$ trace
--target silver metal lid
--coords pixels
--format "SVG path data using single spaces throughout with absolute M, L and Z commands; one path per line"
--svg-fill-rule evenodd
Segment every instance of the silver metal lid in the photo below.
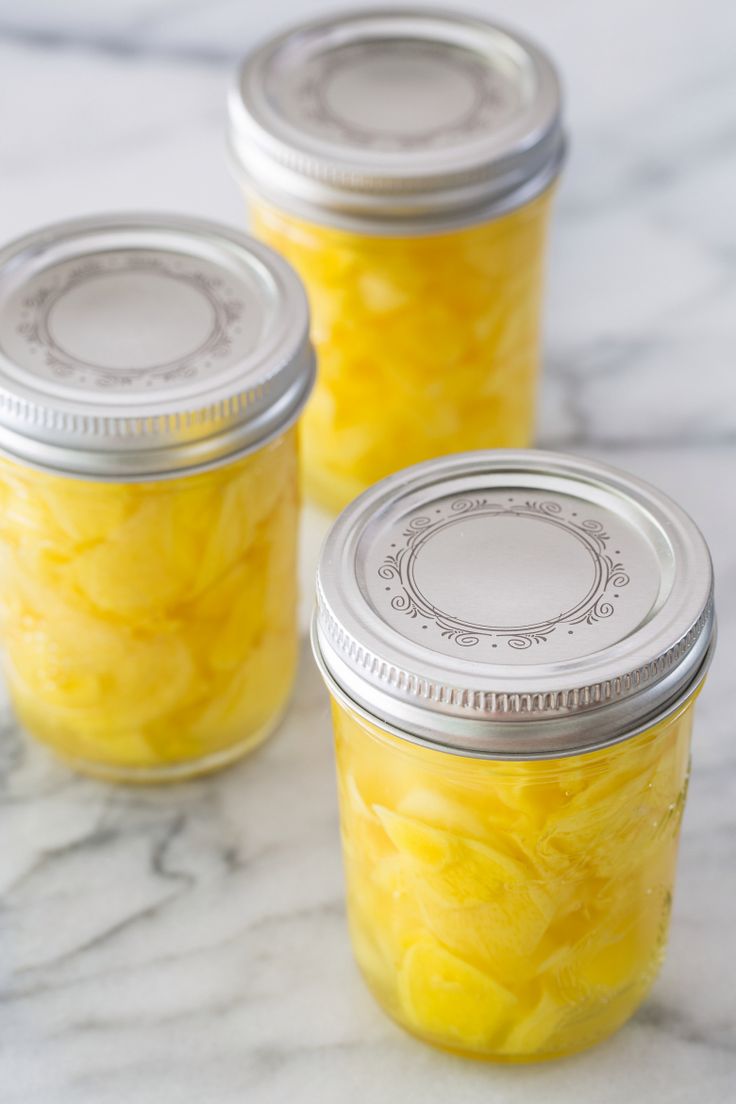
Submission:
M 230 141 L 235 160 L 251 184 L 285 209 L 336 223 L 352 219 L 465 221 L 471 211 L 490 215 L 525 201 L 546 188 L 558 173 L 564 151 L 559 84 L 553 65 L 542 51 L 523 38 L 475 16 L 428 8 L 377 8 L 307 22 L 266 42 L 246 58 L 229 99 Z
M 310 392 L 314 375 L 314 355 L 308 339 L 308 309 L 303 289 L 293 270 L 267 247 L 228 227 L 179 216 L 127 215 L 76 220 L 48 227 L 13 242 L 0 251 L 0 450 L 24 462 L 66 474 L 99 478 L 158 477 L 209 465 L 256 447 L 293 420 Z
M 511 450 L 473 453 L 435 460 L 400 472 L 369 489 L 340 515 L 324 543 L 318 574 L 314 639 L 316 655 L 336 692 L 401 735 L 463 753 L 501 757 L 548 757 L 588 750 L 627 737 L 677 705 L 702 680 L 714 639 L 712 568 L 706 542 L 689 516 L 656 489 L 608 466 L 561 454 Z

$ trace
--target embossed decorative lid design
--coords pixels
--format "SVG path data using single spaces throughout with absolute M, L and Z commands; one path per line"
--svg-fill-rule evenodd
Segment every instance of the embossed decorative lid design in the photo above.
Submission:
M 339 223 L 355 218 L 466 221 L 475 209 L 491 214 L 521 203 L 542 191 L 557 175 L 565 148 L 560 119 L 560 88 L 554 68 L 544 53 L 521 37 L 477 17 L 429 8 L 383 8 L 336 15 L 306 23 L 270 40 L 246 58 L 230 97 L 230 141 L 235 160 L 252 185 L 287 209 Z
M 67 474 L 96 478 L 157 477 L 214 464 L 258 446 L 296 417 L 312 386 L 315 362 L 308 336 L 308 310 L 301 284 L 292 269 L 267 247 L 227 227 L 182 217 L 128 215 L 76 220 L 42 229 L 0 249 L 0 450 L 25 462 Z
M 467 454 L 435 460 L 400 472 L 369 489 L 340 515 L 326 541 L 319 566 L 314 637 L 315 653 L 334 691 L 359 710 L 410 738 L 472 755 L 546 757 L 592 749 L 631 735 L 679 704 L 702 680 L 712 648 L 714 629 L 712 568 L 706 544 L 692 520 L 668 498 L 643 482 L 601 464 L 559 454 L 512 450 Z

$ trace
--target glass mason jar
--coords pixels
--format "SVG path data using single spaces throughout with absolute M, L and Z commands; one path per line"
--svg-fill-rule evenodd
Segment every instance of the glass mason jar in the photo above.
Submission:
M 461 449 L 528 446 L 533 432 L 545 239 L 554 183 L 563 157 L 559 86 L 551 62 L 533 45 L 480 19 L 434 11 L 390 12 L 385 9 L 321 19 L 267 42 L 246 59 L 230 99 L 230 139 L 236 170 L 249 202 L 253 231 L 293 262 L 309 292 L 320 373 L 305 414 L 303 463 L 307 490 L 328 508 L 340 508 L 377 480 L 406 465 Z
M 216 769 L 251 749 L 271 731 L 287 703 L 296 665 L 297 416 L 311 387 L 314 371 L 305 296 L 293 271 L 263 245 L 228 229 L 193 219 L 133 216 L 62 223 L 17 241 L 0 252 L 0 606 L 6 677 L 14 705 L 25 728 L 79 770 L 121 781 L 160 781 Z
M 468 1055 L 509 1062 L 557 1058 L 592 1045 L 622 1026 L 644 998 L 663 958 L 673 890 L 678 835 L 687 787 L 693 709 L 715 641 L 711 565 L 706 545 L 691 519 L 657 490 L 605 466 L 550 453 L 508 452 L 467 454 L 417 466 L 384 481 L 343 512 L 327 539 L 320 564 L 313 641 L 332 698 L 350 929 L 357 961 L 380 1005 L 401 1025 L 429 1043 Z

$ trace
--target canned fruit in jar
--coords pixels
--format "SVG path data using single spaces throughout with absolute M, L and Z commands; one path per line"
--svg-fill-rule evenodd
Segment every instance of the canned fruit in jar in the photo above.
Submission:
M 318 379 L 303 421 L 303 462 L 306 488 L 329 509 L 339 509 L 375 481 L 407 465 L 447 453 L 491 447 L 520 447 L 529 444 L 533 430 L 537 374 L 544 245 L 551 195 L 550 191 L 530 204 L 492 221 L 444 234 L 400 238 L 378 237 L 305 223 L 255 199 L 251 205 L 254 233 L 281 252 L 302 276 L 310 298 L 313 340 L 318 352 Z
M 26 727 L 71 762 L 103 773 L 164 771 L 173 764 L 196 766 L 258 740 L 281 711 L 289 691 L 296 659 L 295 552 L 297 517 L 296 441 L 294 429 L 246 458 L 208 472 L 168 480 L 138 483 L 93 482 L 66 478 L 4 462 L 0 463 L 0 551 L 3 561 L 2 609 L 8 677 L 15 704 Z
M 510 763 L 456 757 L 405 744 L 335 703 L 334 711 L 350 921 L 358 960 L 378 998 L 406 1028 L 441 1046 L 504 1061 L 551 1057 L 581 1049 L 614 1031 L 639 1003 L 657 972 L 666 939 L 678 833 L 687 782 L 691 717 L 690 704 L 671 720 L 609 749 L 559 760 Z

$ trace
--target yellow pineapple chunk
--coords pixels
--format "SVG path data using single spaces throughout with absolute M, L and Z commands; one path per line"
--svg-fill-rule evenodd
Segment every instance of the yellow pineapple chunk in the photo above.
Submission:
M 410 1026 L 421 1033 L 438 1037 L 449 1044 L 454 1041 L 464 1047 L 489 1046 L 510 1020 L 516 1000 L 514 995 L 487 975 L 448 951 L 439 942 L 425 935 L 409 949 L 404 958 L 399 977 L 399 992 Z

